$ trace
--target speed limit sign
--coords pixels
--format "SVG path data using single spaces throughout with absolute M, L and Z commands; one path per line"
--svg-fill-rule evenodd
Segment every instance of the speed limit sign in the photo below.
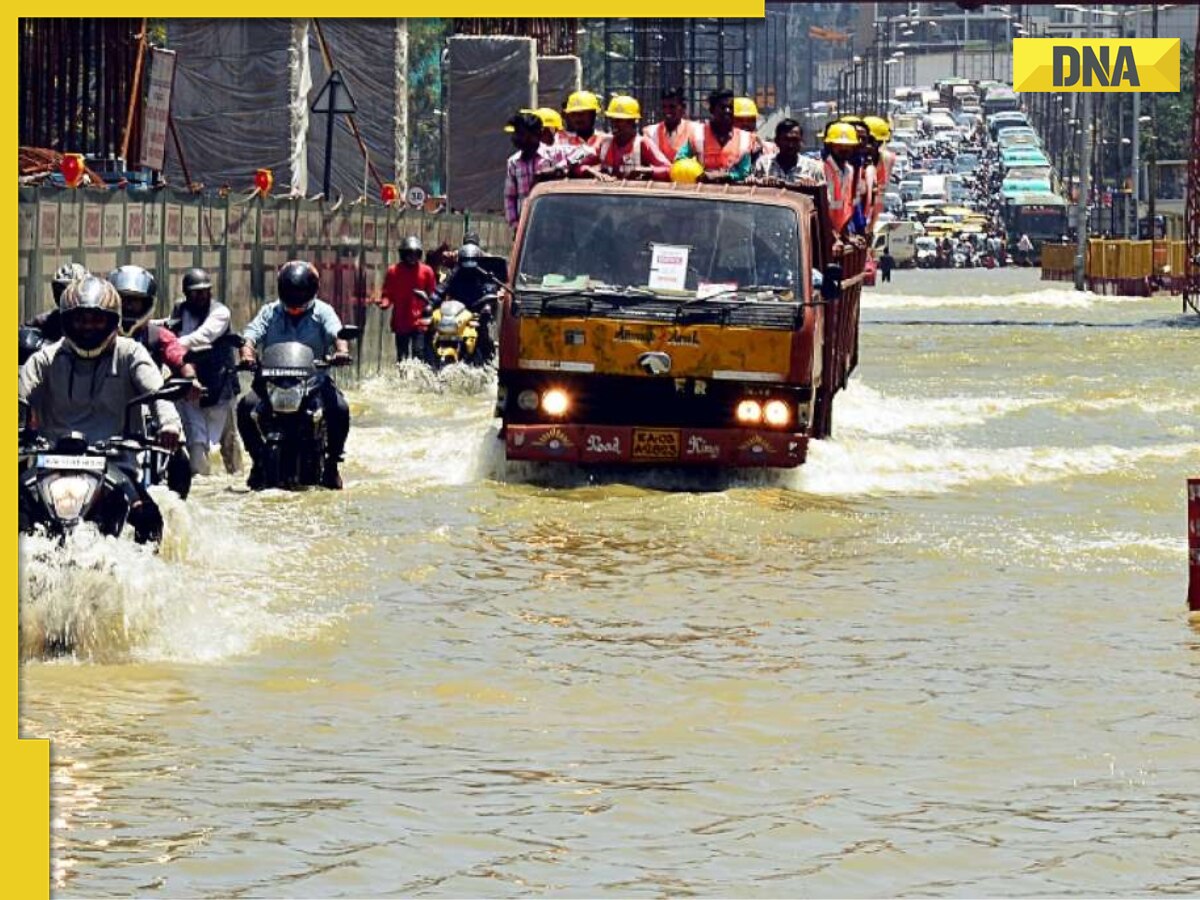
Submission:
M 418 208 L 424 205 L 427 195 L 425 189 L 418 185 L 414 185 L 409 187 L 406 193 L 406 200 L 409 205 Z

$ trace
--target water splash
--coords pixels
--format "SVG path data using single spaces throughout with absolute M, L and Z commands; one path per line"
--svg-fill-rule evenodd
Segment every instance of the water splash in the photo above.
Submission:
M 1102 305 L 1147 302 L 1145 297 L 1095 294 L 1087 291 L 1081 292 L 1072 289 L 1048 288 L 1031 292 L 999 295 L 979 294 L 940 295 L 864 293 L 862 299 L 862 308 L 866 310 L 927 309 L 963 307 L 978 308 L 1021 308 L 1036 307 L 1062 309 L 1089 309 Z
M 302 602 L 280 607 L 272 568 L 290 542 L 284 531 L 241 527 L 239 510 L 194 497 L 187 504 L 164 488 L 151 488 L 166 523 L 161 548 L 136 544 L 129 533 L 118 538 L 103 536 L 90 524 L 80 527 L 62 543 L 38 534 L 22 536 L 19 624 L 20 654 L 23 660 L 44 659 L 66 654 L 79 661 L 113 663 L 141 660 L 211 661 L 251 652 L 266 640 L 300 638 L 322 628 L 339 615 L 339 610 L 306 607 Z M 260 498 L 249 498 L 250 506 L 262 502 Z

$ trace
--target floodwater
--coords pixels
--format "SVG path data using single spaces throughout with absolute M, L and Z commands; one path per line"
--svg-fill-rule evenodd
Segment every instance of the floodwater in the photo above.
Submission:
M 63 558 L 32 538 L 24 546 L 22 734 L 52 739 L 52 884 L 56 895 L 267 896 L 984 896 L 1200 894 L 1200 628 L 1186 614 L 1185 478 L 1200 474 L 1199 320 L 1180 315 L 1178 300 L 1093 297 L 1037 282 L 1031 272 L 904 272 L 865 297 L 860 369 L 835 409 L 835 439 L 817 445 L 799 473 L 740 477 L 722 490 L 697 491 L 679 474 L 607 483 L 503 466 L 496 448 L 490 384 L 388 377 L 351 392 L 356 416 L 344 493 L 244 495 L 222 476 L 169 508 L 171 536 L 161 555 L 83 535 Z M 38 659 L 38 633 L 68 626 L 76 636 L 76 659 Z

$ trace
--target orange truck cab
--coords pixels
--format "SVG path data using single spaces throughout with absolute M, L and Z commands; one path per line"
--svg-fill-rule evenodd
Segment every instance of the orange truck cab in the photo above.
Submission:
M 809 440 L 830 435 L 832 400 L 856 364 L 861 273 L 866 250 L 852 249 L 835 257 L 823 190 L 578 180 L 539 184 L 527 199 L 518 228 L 499 318 L 499 384 L 496 410 L 508 459 L 594 464 L 796 467 L 805 461 Z

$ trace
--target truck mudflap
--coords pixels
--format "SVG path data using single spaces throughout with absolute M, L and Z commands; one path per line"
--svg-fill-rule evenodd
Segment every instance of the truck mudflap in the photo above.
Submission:
M 560 462 L 579 464 L 696 465 L 724 467 L 797 467 L 805 461 L 808 438 L 805 434 L 749 429 L 702 429 L 574 424 L 520 425 L 507 424 L 504 436 L 507 459 Z

